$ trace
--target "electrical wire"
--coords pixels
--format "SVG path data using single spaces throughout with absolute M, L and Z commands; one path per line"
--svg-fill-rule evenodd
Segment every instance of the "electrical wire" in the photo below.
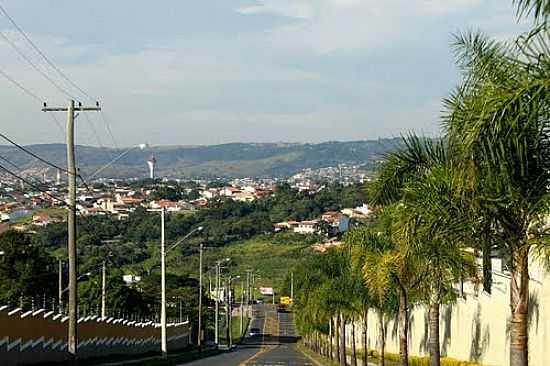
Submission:
M 7 80 L 17 87 L 29 96 L 34 99 L 41 103 L 43 102 L 44 101 L 33 92 L 28 89 L 11 77 L 6 73 L 2 70 L 0 68 L 0 75 L 1 75 Z
M 4 39 L 19 55 L 21 57 L 36 71 L 41 75 L 48 81 L 59 91 L 66 96 L 72 99 L 76 99 L 71 94 L 59 85 L 45 73 L 27 56 L 25 54 L 21 49 L 2 32 L 0 30 L 0 37 Z
M 57 169 L 73 176 L 73 173 L 64 168 L 52 163 L 36 154 L 17 143 L 5 135 L 0 132 L 0 137 L 14 146 L 26 153 L 30 155 L 49 166 L 53 168 Z M 77 172 L 74 175 L 80 179 L 89 192 L 90 189 L 85 179 L 81 175 L 81 174 Z
M 62 71 L 41 51 L 38 47 L 27 35 L 23 30 L 15 21 L 9 14 L 4 7 L 0 3 L 0 10 L 4 15 L 16 29 L 25 39 L 38 54 L 44 59 L 47 64 L 51 67 L 66 81 L 73 87 L 88 98 L 93 101 L 94 99 L 86 92 L 75 83 Z
M 114 136 L 110 127 L 110 121 L 107 119 L 103 110 L 102 111 L 101 109 L 100 114 L 106 126 L 107 131 L 110 136 L 113 143 L 113 146 L 118 150 L 119 150 L 119 146 Z
M 0 160 L 2 160 L 14 168 L 19 172 L 23 172 L 23 169 L 8 159 L 0 155 Z M 38 179 L 33 177 L 29 177 L 37 184 L 44 184 Z
M 69 207 L 73 207 L 65 201 L 65 200 L 58 197 L 46 191 L 45 191 L 38 186 L 30 182 L 24 178 L 13 172 L 7 168 L 0 164 L 0 170 L 2 170 L 8 174 L 20 180 L 35 189 L 39 191 L 47 196 L 68 206 Z
M 87 113 L 83 113 L 87 122 L 90 126 L 92 133 L 94 136 L 99 147 L 104 148 L 104 145 L 103 145 L 95 127 L 91 119 L 88 115 Z
M 5 135 L 1 133 L 0 132 L 0 137 L 14 146 L 26 153 L 30 155 L 49 166 L 53 168 L 58 169 L 68 174 L 72 174 L 74 173 L 68 171 L 68 170 L 48 161 L 17 143 Z
M 49 117 L 50 115 L 52 119 L 58 128 L 61 133 L 61 136 L 64 137 L 65 133 L 65 131 L 62 126 L 60 122 L 57 118 L 54 113 L 48 113 Z

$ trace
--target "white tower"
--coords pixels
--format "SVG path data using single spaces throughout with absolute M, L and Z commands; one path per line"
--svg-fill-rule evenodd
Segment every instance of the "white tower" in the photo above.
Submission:
M 61 183 L 61 173 L 60 169 L 57 169 L 56 176 L 56 185 L 58 185 L 58 187 Z
M 155 177 L 155 170 L 156 160 L 153 154 L 150 159 L 147 162 L 149 169 L 149 175 L 150 179 L 154 179 Z

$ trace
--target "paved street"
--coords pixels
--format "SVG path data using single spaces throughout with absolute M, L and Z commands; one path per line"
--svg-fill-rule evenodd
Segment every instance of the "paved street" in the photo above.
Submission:
M 218 356 L 196 361 L 185 365 L 198 366 L 301 366 L 315 366 L 316 364 L 294 348 L 298 339 L 295 331 L 291 313 L 278 313 L 273 305 L 255 305 L 253 311 L 253 317 L 250 328 L 255 327 L 262 330 L 262 335 L 254 337 L 247 337 L 242 344 L 235 350 Z

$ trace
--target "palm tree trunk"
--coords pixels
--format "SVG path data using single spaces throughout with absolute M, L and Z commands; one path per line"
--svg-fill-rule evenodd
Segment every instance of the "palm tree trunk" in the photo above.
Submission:
M 400 362 L 401 366 L 408 366 L 408 301 L 407 294 L 404 288 L 400 285 L 399 294 L 399 334 L 399 344 Z
M 385 334 L 384 317 L 383 313 L 380 311 L 378 312 L 379 330 L 379 344 L 380 350 L 379 357 L 379 361 L 378 365 L 380 366 L 384 366 L 385 364 Z
M 528 324 L 527 319 L 528 315 L 529 295 L 528 256 L 529 247 L 527 247 L 512 253 L 511 293 L 511 319 L 510 342 L 510 366 L 528 366 Z
M 339 362 L 341 353 L 340 350 L 340 316 L 338 313 L 336 316 L 335 338 L 336 348 L 336 361 Z
M 430 304 L 429 311 L 429 344 L 430 362 L 430 366 L 440 366 L 440 350 L 439 327 L 439 317 L 440 305 L 436 300 Z
M 486 241 L 490 240 L 486 237 L 484 238 L 484 242 L 482 250 L 482 258 L 483 280 L 483 290 L 491 295 L 492 283 L 492 273 L 491 250 L 491 245 Z
M 333 348 L 333 318 L 331 317 L 329 321 L 329 357 L 332 361 L 334 359 Z
M 341 314 L 341 318 L 340 327 L 341 327 L 340 332 L 341 344 L 340 346 L 341 350 L 341 354 L 340 363 L 342 366 L 346 366 L 346 336 L 345 329 L 346 321 L 345 317 Z
M 355 328 L 355 323 L 353 319 L 351 323 L 352 329 L 352 334 L 351 332 L 352 340 L 352 362 L 353 366 L 357 366 L 357 358 L 356 347 Z
M 367 324 L 368 326 L 368 307 L 365 306 L 363 309 L 363 324 L 362 331 L 363 353 L 363 366 L 368 366 L 368 331 Z

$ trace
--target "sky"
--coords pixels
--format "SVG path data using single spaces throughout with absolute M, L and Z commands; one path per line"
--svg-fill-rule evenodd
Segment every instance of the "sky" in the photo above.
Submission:
M 74 83 L 102 106 L 102 114 L 90 112 L 76 119 L 77 142 L 81 144 L 107 146 L 215 144 L 233 142 L 312 142 L 375 139 L 381 137 L 394 137 L 411 131 L 435 137 L 440 131 L 441 101 L 461 79 L 450 44 L 454 34 L 478 29 L 497 39 L 506 40 L 526 29 L 523 21 L 518 23 L 511 0 L 211 0 L 193 1 L 171 0 L 148 1 L 142 0 L 0 0 L 0 4 L 48 58 Z M 0 75 L 0 131 L 24 144 L 62 142 L 65 115 L 58 113 L 54 118 L 40 111 L 41 103 L 20 90 Z M 0 69 L 51 106 L 65 106 L 69 97 L 61 92 L 22 58 L 4 38 L 0 37 Z M 68 94 L 86 104 L 95 103 L 65 80 L 38 55 L 0 12 L 0 31 L 51 80 Z

